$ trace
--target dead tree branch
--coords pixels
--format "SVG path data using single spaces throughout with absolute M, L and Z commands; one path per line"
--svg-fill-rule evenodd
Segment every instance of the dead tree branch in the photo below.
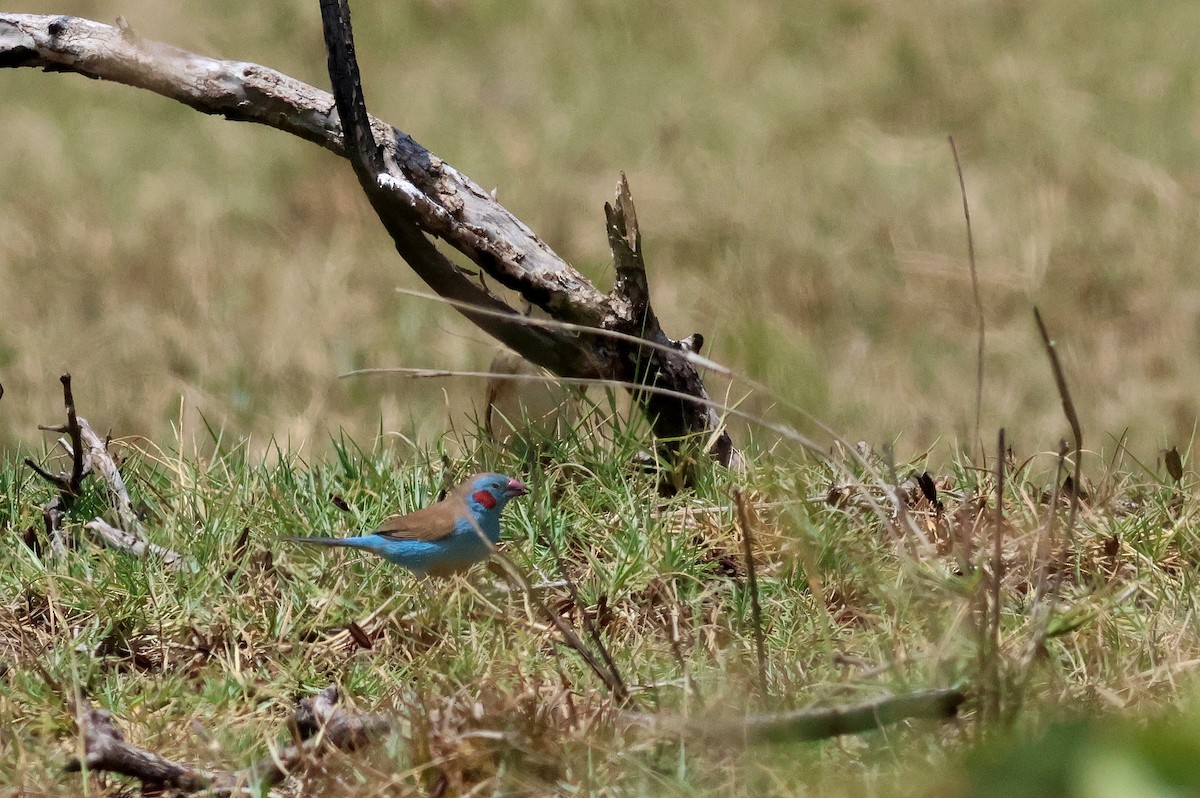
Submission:
M 616 188 L 614 204 L 605 204 L 608 237 L 617 276 L 611 297 L 624 312 L 620 319 L 609 322 L 614 331 L 683 351 L 698 351 L 704 338 L 697 333 L 681 341 L 670 339 L 664 332 L 652 307 L 637 217 L 626 176 L 622 173 Z M 706 389 L 692 364 L 683 358 L 663 356 L 664 348 L 644 350 L 636 347 L 626 352 L 629 380 L 654 387 L 663 387 L 707 399 Z M 711 406 L 697 403 L 684 403 L 657 393 L 637 394 L 660 437 L 680 438 L 695 432 L 722 430 L 721 421 Z M 714 456 L 725 465 L 733 464 L 732 442 L 725 432 L 714 443 Z
M 707 401 L 708 395 L 694 364 L 667 351 L 649 350 L 606 333 L 629 333 L 683 352 L 698 349 L 698 335 L 678 341 L 666 337 L 651 310 L 633 204 L 623 177 L 613 206 L 606 210 L 619 280 L 610 294 L 600 291 L 477 184 L 394 127 L 366 114 L 346 2 L 321 0 L 334 96 L 271 69 L 250 63 L 209 58 L 163 44 L 146 41 L 124 29 L 69 16 L 0 14 L 0 67 L 30 67 L 72 72 L 153 91 L 204 113 L 267 125 L 314 143 L 351 160 L 365 193 L 400 253 L 421 278 L 441 296 L 468 304 L 461 312 L 476 325 L 533 362 L 563 377 L 606 379 L 657 386 L 677 395 L 637 393 L 659 439 L 673 443 L 686 436 L 701 435 L 717 460 L 728 465 L 736 455 L 730 437 Z M 483 272 L 557 320 L 581 325 L 597 333 L 569 333 L 529 325 L 519 312 L 445 257 L 427 236 L 439 237 L 473 261 Z M 471 312 L 470 306 L 492 311 L 489 315 Z M 341 119 L 349 132 L 347 147 Z
M 92 708 L 85 699 L 77 709 L 77 722 L 84 741 L 84 758 L 71 758 L 64 766 L 65 772 L 79 772 L 85 768 L 92 772 L 111 772 L 137 778 L 146 786 L 171 787 L 187 792 L 198 792 L 212 786 L 216 781 L 216 774 L 169 760 L 154 753 L 125 742 L 124 735 L 116 725 L 109 711 Z
M 218 795 L 240 793 L 253 786 L 261 788 L 279 784 L 293 771 L 331 749 L 355 751 L 394 726 L 394 720 L 381 714 L 349 712 L 338 707 L 339 691 L 336 685 L 330 685 L 315 696 L 301 701 L 288 727 L 299 741 L 268 755 L 249 767 L 234 771 L 209 771 L 171 760 L 127 742 L 108 711 L 93 708 L 84 700 L 77 709 L 77 722 L 84 741 L 84 758 L 71 758 L 64 766 L 65 772 L 78 772 L 86 768 L 92 772 L 111 772 L 139 779 L 146 788 L 173 788 L 185 793 L 207 792 Z

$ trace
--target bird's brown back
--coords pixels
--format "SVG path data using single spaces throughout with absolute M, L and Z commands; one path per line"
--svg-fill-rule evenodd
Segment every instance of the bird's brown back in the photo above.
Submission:
M 474 474 L 450 492 L 443 500 L 408 514 L 393 516 L 385 520 L 373 532 L 396 540 L 409 540 L 428 541 L 441 539 L 452 533 L 457 520 L 467 515 L 466 499 L 471 487 L 482 474 Z

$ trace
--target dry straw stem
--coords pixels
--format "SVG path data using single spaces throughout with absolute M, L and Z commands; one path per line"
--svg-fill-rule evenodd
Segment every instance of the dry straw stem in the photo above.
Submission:
M 1082 434 L 1079 419 L 1066 382 L 1065 375 L 1057 354 L 1057 344 L 1050 336 L 1038 308 L 1034 306 L 1034 314 L 1039 332 L 1051 364 L 1057 390 L 1060 396 L 1064 412 L 1071 428 L 1075 444 L 1074 463 L 1070 508 L 1066 528 L 1066 536 L 1069 541 L 1074 540 L 1074 527 L 1078 512 L 1081 487 L 1081 468 Z
M 979 286 L 974 243 L 969 206 L 963 173 L 955 141 L 952 135 L 948 139 L 952 153 L 959 185 L 967 236 L 969 265 L 973 297 L 978 325 L 975 412 L 975 436 L 982 454 L 983 444 L 980 436 L 982 395 L 984 378 L 985 324 L 983 306 Z
M 611 660 L 606 649 L 601 645 L 603 661 L 592 652 L 569 624 L 560 617 L 537 593 L 526 576 L 510 559 L 499 552 L 493 551 L 493 556 L 502 566 L 506 573 L 522 592 L 528 602 L 537 608 L 546 619 L 560 634 L 564 645 L 573 650 L 583 659 L 585 663 L 607 688 L 618 702 L 625 703 L 631 696 L 616 667 L 610 668 Z
M 998 434 L 996 474 L 996 504 L 992 519 L 992 543 L 991 560 L 987 571 L 988 577 L 984 582 L 987 589 L 987 597 L 983 604 L 985 611 L 985 619 L 982 625 L 983 638 L 980 642 L 981 667 L 980 675 L 986 700 L 986 712 L 980 712 L 981 723 L 986 713 L 988 719 L 994 721 L 1000 717 L 1001 705 L 1001 636 L 1003 563 L 1004 496 L 1006 459 L 1005 430 L 1001 428 Z
M 756 570 L 753 553 L 753 532 L 750 513 L 743 491 L 739 488 L 734 488 L 733 494 L 742 535 L 743 555 L 747 570 L 747 586 L 750 596 L 757 665 L 757 671 L 760 696 L 765 699 L 768 695 L 767 663 L 764 638 L 762 616 Z
M 579 608 L 582 622 L 589 637 L 597 648 L 611 678 L 611 686 L 615 686 L 614 694 L 623 699 L 628 696 L 627 686 L 618 668 L 601 636 L 595 623 L 586 610 L 582 602 L 575 582 L 565 564 L 557 545 L 550 536 L 545 536 L 551 550 L 558 571 L 574 605 Z M 529 584 L 527 579 L 523 574 L 524 584 Z
M 1046 594 L 1046 587 L 1051 577 L 1051 561 L 1059 556 L 1056 531 L 1059 504 L 1065 471 L 1066 458 L 1070 450 L 1066 440 L 1060 440 L 1056 461 L 1055 477 L 1051 492 L 1049 512 L 1044 540 L 1039 540 L 1036 562 L 1040 565 L 1035 593 L 1035 607 L 1039 604 Z M 1060 580 L 1055 577 L 1054 584 L 1056 590 Z
M 585 623 L 601 654 L 599 658 L 587 647 L 575 631 L 538 594 L 527 575 L 509 558 L 499 551 L 477 523 L 472 520 L 475 533 L 490 552 L 490 556 L 499 562 L 504 572 L 523 594 L 528 603 L 538 608 L 547 621 L 559 632 L 565 645 L 576 652 L 619 702 L 624 703 L 631 697 L 628 689 L 606 647 L 584 612 Z M 560 559 L 559 568 L 565 577 L 573 598 L 578 605 L 578 595 Z
M 361 376 L 401 375 L 410 378 L 472 377 L 518 381 L 553 381 L 564 385 L 614 387 L 667 395 L 701 404 L 720 414 L 737 418 L 774 433 L 828 464 L 851 483 L 859 487 L 866 487 L 843 460 L 791 426 L 772 422 L 759 415 L 743 411 L 739 407 L 707 398 L 691 397 L 668 388 L 608 379 L 550 377 L 542 374 L 511 374 L 411 367 L 379 367 L 358 369 L 340 374 L 339 379 Z M 692 351 L 681 351 L 676 354 L 698 368 L 714 372 L 772 399 L 776 403 L 802 416 L 827 436 L 881 486 L 889 485 L 884 476 L 870 459 L 840 436 L 827 424 L 785 397 L 776 395 L 768 386 L 745 376 L 722 364 Z M 600 337 L 637 344 L 645 349 L 673 351 L 664 345 L 611 330 L 596 330 L 567 322 L 521 316 L 515 323 L 574 332 L 590 332 Z M 455 300 L 422 292 L 397 288 L 399 294 L 447 304 L 463 310 L 470 309 L 480 315 L 497 315 L 496 311 L 475 308 Z M 863 495 L 869 507 L 884 524 L 891 524 L 891 517 L 867 490 Z M 885 490 L 896 515 L 908 518 L 899 497 L 894 491 Z M 910 531 L 923 539 L 925 533 L 910 523 Z M 741 456 L 735 454 L 732 465 L 742 466 Z
M 621 387 L 646 393 L 662 394 L 701 403 L 723 414 L 741 419 L 762 427 L 799 446 L 830 466 L 851 484 L 862 489 L 861 494 L 865 503 L 884 525 L 892 525 L 893 517 L 901 518 L 914 536 L 928 543 L 928 538 L 907 512 L 898 491 L 892 490 L 873 462 L 818 421 L 839 446 L 838 451 L 847 452 L 884 490 L 893 507 L 894 516 L 886 511 L 858 475 L 854 473 L 843 459 L 820 447 L 810 438 L 789 426 L 772 422 L 757 415 L 726 404 L 708 399 L 699 400 L 666 388 L 604 379 L 550 377 L 542 374 L 499 374 L 492 372 L 433 369 L 414 367 L 379 367 L 354 370 L 342 374 L 338 377 L 398 375 L 413 379 L 431 379 L 453 377 L 479 378 L 518 381 L 552 381 L 565 385 L 611 387 Z

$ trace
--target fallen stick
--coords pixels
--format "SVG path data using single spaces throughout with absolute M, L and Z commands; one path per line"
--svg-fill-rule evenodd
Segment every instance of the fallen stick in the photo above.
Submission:
M 336 706 L 340 696 L 338 686 L 330 685 L 315 696 L 301 701 L 288 725 L 299 741 L 270 754 L 245 769 L 230 771 L 211 771 L 174 761 L 127 742 L 108 711 L 91 707 L 86 700 L 79 705 L 76 718 L 84 741 L 84 758 L 71 758 L 64 766 L 65 772 L 111 772 L 139 779 L 144 788 L 172 788 L 188 794 L 206 792 L 217 795 L 231 795 L 277 785 L 307 761 L 331 749 L 355 751 L 396 725 L 394 719 L 377 713 L 348 712 Z
M 150 555 L 161 558 L 168 570 L 196 572 L 199 567 L 197 562 L 192 558 L 148 541 L 138 533 L 123 530 L 109 524 L 98 517 L 84 524 L 84 529 L 92 533 L 93 538 L 109 548 L 125 552 L 140 559 Z
M 965 692 L 953 689 L 941 689 L 908 694 L 887 696 L 855 706 L 799 710 L 748 716 L 734 719 L 705 717 L 687 718 L 657 714 L 623 713 L 622 717 L 632 726 L 658 731 L 682 738 L 720 743 L 739 742 L 746 743 L 811 741 L 876 730 L 910 719 L 947 719 L 956 717 L 959 706 L 966 700 Z

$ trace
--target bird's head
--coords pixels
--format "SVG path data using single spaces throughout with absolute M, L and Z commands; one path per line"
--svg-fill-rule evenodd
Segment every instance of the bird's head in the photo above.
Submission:
M 529 490 L 518 480 L 498 473 L 477 474 L 465 483 L 465 498 L 470 506 L 475 506 L 484 511 L 494 511 L 498 513 L 510 499 L 526 494 Z

